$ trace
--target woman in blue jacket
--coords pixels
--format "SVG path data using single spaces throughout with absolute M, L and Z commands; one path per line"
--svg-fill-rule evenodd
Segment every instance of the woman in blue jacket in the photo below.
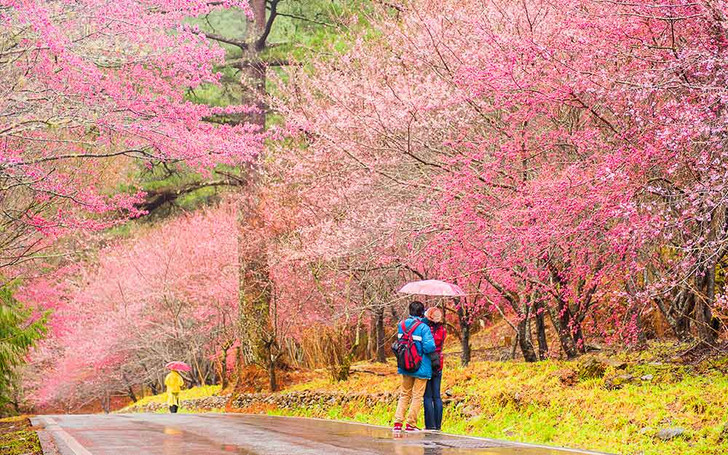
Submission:
M 432 366 L 429 354 L 435 351 L 435 342 L 429 327 L 423 320 L 424 314 L 424 306 L 421 302 L 415 301 L 409 304 L 410 317 L 398 324 L 398 338 L 404 334 L 403 329 L 409 332 L 416 323 L 417 325 L 412 333 L 412 338 L 419 354 L 422 358 L 419 368 L 414 372 L 407 372 L 398 367 L 398 371 L 402 379 L 399 399 L 394 421 L 394 431 L 402 431 L 404 422 L 406 431 L 419 431 L 416 425 L 420 410 L 423 403 L 423 397 L 427 382 L 432 377 Z

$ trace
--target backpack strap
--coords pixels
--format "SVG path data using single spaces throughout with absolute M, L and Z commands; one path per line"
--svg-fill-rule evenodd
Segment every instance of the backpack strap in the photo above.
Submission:
M 422 322 L 423 321 L 417 320 L 416 320 L 410 328 L 410 329 L 407 333 L 408 336 L 412 336 L 412 335 L 415 330 Z M 404 326 L 404 321 L 403 323 L 403 328 Z
M 399 337 L 408 337 L 412 338 L 412 336 L 417 327 L 423 322 L 419 320 L 415 320 L 415 321 L 412 325 L 409 330 L 407 330 L 406 325 L 406 320 L 402 320 L 401 323 L 400 327 L 403 333 L 398 336 Z

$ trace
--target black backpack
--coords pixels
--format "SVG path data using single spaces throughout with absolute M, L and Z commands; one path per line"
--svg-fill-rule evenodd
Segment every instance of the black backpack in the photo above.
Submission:
M 392 348 L 397 360 L 398 368 L 409 373 L 414 373 L 419 369 L 422 359 L 417 349 L 416 344 L 413 338 L 413 334 L 416 329 L 422 322 L 418 320 L 412 324 L 408 332 L 406 328 L 406 321 L 401 321 L 402 336 L 392 344 Z

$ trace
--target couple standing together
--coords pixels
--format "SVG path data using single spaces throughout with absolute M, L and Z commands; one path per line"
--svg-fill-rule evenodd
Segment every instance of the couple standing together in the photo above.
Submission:
M 442 311 L 436 307 L 432 307 L 425 311 L 424 304 L 418 301 L 409 304 L 409 317 L 398 324 L 398 339 L 393 346 L 398 364 L 398 373 L 401 377 L 400 395 L 394 421 L 394 431 L 419 431 L 416 425 L 423 402 L 425 410 L 425 426 L 427 430 L 441 430 L 443 406 L 440 394 L 443 362 L 442 350 L 446 335 Z

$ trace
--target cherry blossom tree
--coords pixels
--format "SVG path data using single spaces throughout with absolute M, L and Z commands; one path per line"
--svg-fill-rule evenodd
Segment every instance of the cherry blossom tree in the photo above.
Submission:
M 657 298 L 661 306 L 676 294 L 685 308 L 671 311 L 694 321 L 700 339 L 715 340 L 716 321 L 711 316 L 715 290 L 715 266 L 723 256 L 725 226 L 720 203 L 725 185 L 720 132 L 725 6 L 711 2 L 625 3 L 605 2 L 489 2 L 484 5 L 422 1 L 371 18 L 377 33 L 359 36 L 345 52 L 317 60 L 309 67 L 293 73 L 282 107 L 291 128 L 307 145 L 299 152 L 306 160 L 291 155 L 293 171 L 328 176 L 317 201 L 331 208 L 358 183 L 367 181 L 346 217 L 358 216 L 385 184 L 396 189 L 390 193 L 407 209 L 399 209 L 398 222 L 407 224 L 407 214 L 422 222 L 409 233 L 430 238 L 431 248 L 411 253 L 458 264 L 460 276 L 482 278 L 480 292 L 514 325 L 525 359 L 536 360 L 529 323 L 547 314 L 557 332 L 564 355 L 571 358 L 586 349 L 584 322 L 594 315 L 594 308 L 619 296 L 629 299 L 626 287 L 640 287 L 639 301 Z M 655 252 L 668 247 L 667 261 L 658 261 Z
M 238 8 L 252 15 L 246 2 L 144 2 L 134 1 L 30 2 L 4 0 L 0 5 L 0 79 L 2 87 L 0 106 L 0 175 L 4 227 L 0 239 L 0 266 L 18 263 L 69 229 L 104 227 L 110 217 L 139 215 L 144 198 L 129 179 L 140 164 L 150 166 L 156 163 L 184 163 L 196 170 L 209 169 L 221 163 L 238 164 L 250 161 L 260 151 L 261 139 L 258 126 L 243 124 L 232 125 L 209 123 L 208 118 L 229 116 L 258 109 L 246 106 L 212 107 L 190 102 L 185 95 L 206 85 L 219 84 L 220 74 L 213 68 L 222 61 L 225 52 L 196 31 L 185 19 L 221 9 Z M 119 185 L 129 190 L 118 192 Z
M 88 400 L 102 398 L 111 393 L 127 393 L 132 387 L 161 383 L 164 364 L 172 360 L 185 360 L 192 366 L 191 381 L 196 384 L 215 382 L 214 357 L 228 348 L 238 310 L 237 289 L 238 283 L 236 261 L 237 238 L 236 211 L 230 203 L 192 215 L 183 216 L 157 227 L 143 228 L 131 239 L 118 241 L 99 251 L 97 260 L 86 263 L 80 268 L 64 271 L 53 284 L 46 280 L 32 282 L 20 291 L 19 297 L 53 310 L 51 321 L 57 321 L 52 338 L 43 343 L 34 360 L 47 374 L 36 397 L 44 402 L 63 398 L 69 387 L 82 389 Z M 55 289 L 46 289 L 55 283 Z

